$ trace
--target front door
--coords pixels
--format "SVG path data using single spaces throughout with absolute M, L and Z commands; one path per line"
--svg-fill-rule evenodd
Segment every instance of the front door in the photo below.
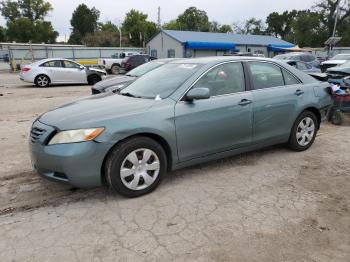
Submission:
M 65 60 L 63 60 L 64 72 L 65 76 L 61 80 L 67 83 L 87 83 L 87 77 L 86 70 L 81 68 L 82 67 L 78 64 L 71 61 Z
M 233 148 L 247 145 L 251 142 L 252 136 L 252 95 L 250 91 L 245 91 L 245 80 L 242 63 L 238 62 L 233 62 L 220 65 L 212 69 L 202 77 L 192 88 L 209 88 L 211 95 L 210 99 L 200 100 L 196 100 L 192 102 L 184 101 L 179 101 L 175 107 L 175 119 L 178 149 L 178 153 L 180 161 L 184 161 L 207 155 L 225 151 Z

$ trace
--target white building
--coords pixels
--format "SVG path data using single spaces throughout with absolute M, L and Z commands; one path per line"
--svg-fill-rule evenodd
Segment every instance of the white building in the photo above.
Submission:
M 272 36 L 262 35 L 247 35 L 233 34 L 186 31 L 162 30 L 146 43 L 147 52 L 152 56 L 159 58 L 179 58 L 190 57 L 213 56 L 217 56 L 232 52 L 249 52 L 255 54 L 263 54 L 267 57 L 273 57 L 277 52 L 282 52 L 284 48 L 290 48 L 295 46 L 293 44 Z

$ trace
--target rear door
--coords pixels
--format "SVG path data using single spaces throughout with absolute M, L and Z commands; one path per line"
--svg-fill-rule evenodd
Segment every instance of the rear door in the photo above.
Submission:
M 44 67 L 51 81 L 51 83 L 61 83 L 61 79 L 64 75 L 64 71 L 63 67 L 62 62 L 61 60 L 53 60 L 51 61 L 46 62 L 40 66 L 43 67 Z
M 297 78 L 287 70 L 272 62 L 255 61 L 247 63 L 250 70 L 252 84 L 254 88 L 252 92 L 253 100 L 253 141 L 257 143 L 270 140 L 282 139 L 288 139 L 292 126 L 295 120 L 299 105 L 302 102 L 304 93 L 303 86 Z
M 192 102 L 180 101 L 175 105 L 175 119 L 179 159 L 185 161 L 199 157 L 224 151 L 234 148 L 241 147 L 249 144 L 252 139 L 252 95 L 250 91 L 246 91 L 243 67 L 241 62 L 233 62 L 220 65 L 213 68 L 205 74 L 196 82 L 192 88 L 209 88 L 211 95 L 210 99 L 200 100 L 196 100 Z

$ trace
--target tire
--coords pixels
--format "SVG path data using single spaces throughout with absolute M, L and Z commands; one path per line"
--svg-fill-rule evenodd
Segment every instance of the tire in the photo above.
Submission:
M 111 69 L 111 73 L 115 75 L 118 75 L 120 72 L 120 66 L 115 64 L 116 65 L 112 65 Z
M 151 192 L 158 186 L 162 178 L 166 174 L 167 168 L 167 158 L 163 147 L 154 140 L 147 137 L 134 137 L 119 144 L 110 152 L 105 163 L 105 174 L 106 180 L 110 188 L 123 196 L 131 198 L 138 197 Z M 146 155 L 146 159 L 142 158 Z
M 50 84 L 50 78 L 48 76 L 44 75 L 39 75 L 35 78 L 35 82 L 34 80 L 36 86 L 40 88 L 44 88 L 49 86 Z
M 319 124 L 316 116 L 313 112 L 309 111 L 304 111 L 299 115 L 294 124 L 291 132 L 288 144 L 291 149 L 297 151 L 304 151 L 311 147 L 312 143 L 313 144 L 317 134 Z
M 340 125 L 342 124 L 344 120 L 342 112 L 339 110 L 335 110 L 332 112 L 331 119 L 332 124 L 336 125 Z
M 101 77 L 100 77 L 97 75 L 91 75 L 88 77 L 88 81 L 89 85 L 95 85 L 97 83 L 101 81 Z

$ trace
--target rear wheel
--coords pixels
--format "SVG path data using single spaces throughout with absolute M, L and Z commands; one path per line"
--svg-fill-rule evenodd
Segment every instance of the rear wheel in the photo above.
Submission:
M 331 116 L 331 120 L 332 124 L 337 125 L 341 125 L 343 122 L 344 121 L 342 112 L 339 110 L 333 110 Z
M 152 139 L 145 137 L 136 137 L 121 143 L 115 147 L 108 157 L 105 166 L 106 179 L 110 187 L 122 195 L 129 197 L 137 197 L 152 192 L 159 184 L 167 169 L 167 163 L 165 151 L 157 142 Z
M 35 85 L 38 87 L 45 88 L 43 87 L 48 87 L 50 83 L 50 80 L 48 76 L 44 75 L 40 75 L 35 78 Z
M 318 123 L 316 115 L 312 112 L 308 111 L 304 111 L 303 113 L 299 115 L 299 116 L 295 122 L 292 129 L 289 141 L 289 147 L 294 150 L 297 151 L 303 151 L 308 149 L 314 142 L 318 129 Z
M 115 75 L 119 74 L 120 72 L 120 66 L 118 65 L 112 65 L 111 69 L 111 73 Z

